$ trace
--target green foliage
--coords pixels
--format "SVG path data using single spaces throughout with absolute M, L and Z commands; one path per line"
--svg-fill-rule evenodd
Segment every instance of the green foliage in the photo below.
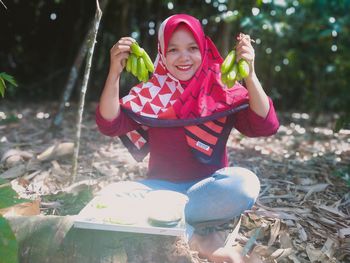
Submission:
M 347 113 L 342 114 L 338 120 L 337 121 L 335 125 L 334 131 L 337 132 L 338 132 L 343 128 L 345 128 L 350 129 L 350 114 L 349 112 L 345 112 Z
M 337 111 L 346 109 L 338 104 L 338 100 L 344 101 L 343 107 L 350 102 L 348 96 L 344 97 L 340 94 L 345 94 L 344 80 L 348 79 L 347 72 L 349 72 L 349 61 L 344 51 L 347 49 L 344 45 L 349 35 L 347 24 L 350 23 L 350 19 L 345 8 L 341 8 L 335 1 L 285 1 L 285 5 L 266 4 L 261 6 L 259 14 L 247 16 L 242 20 L 241 26 L 244 31 L 248 31 L 261 40 L 261 44 L 256 46 L 258 71 L 264 73 L 260 76 L 274 94 L 278 94 L 277 99 L 282 102 L 281 106 L 287 109 L 293 107 L 301 110 L 326 111 Z
M 347 167 L 339 169 L 334 172 L 334 175 L 342 179 L 346 182 L 346 184 L 350 189 L 350 165 L 347 166 Z
M 17 241 L 13 232 L 8 222 L 5 218 L 0 215 L 0 262 L 9 262 L 18 263 L 18 246 Z M 14 205 L 20 203 L 28 201 L 24 199 L 19 199 L 16 192 L 12 188 L 8 181 L 0 178 L 0 209 L 10 207 Z
M 10 115 L 5 118 L 6 119 L 1 119 L 0 121 L 0 125 L 4 125 L 12 123 L 16 123 L 19 122 L 20 119 L 19 119 L 17 115 L 13 114 L 8 114 Z
M 16 87 L 18 86 L 15 80 L 12 76 L 5 73 L 6 72 L 1 72 L 0 75 L 0 94 L 3 98 L 4 97 L 6 86 L 6 82 L 7 82 Z
M 78 192 L 74 193 L 60 192 L 56 194 L 44 196 L 43 195 L 42 200 L 45 202 L 51 202 L 56 201 L 63 205 L 59 208 L 59 214 L 62 215 L 75 215 L 79 213 L 81 209 L 85 207 L 88 203 L 88 202 L 92 200 L 93 196 L 92 189 L 88 186 L 83 186 Z M 51 211 L 47 211 L 48 213 Z
M 17 193 L 13 190 L 10 184 L 5 180 L 1 178 L 0 179 L 0 209 L 7 208 L 5 207 L 10 207 L 17 204 L 25 202 L 28 202 L 28 200 L 19 198 L 18 197 Z
M 26 202 L 29 200 L 21 199 L 17 198 L 17 193 L 13 190 L 11 186 L 0 187 L 0 209 L 12 206 L 21 203 Z
M 0 262 L 8 262 L 15 263 L 19 262 L 18 259 L 18 246 L 17 241 L 13 232 L 8 222 L 5 218 L 0 215 Z
M 223 57 L 227 55 L 228 46 L 233 45 L 235 36 L 240 32 L 248 33 L 257 41 L 254 45 L 256 52 L 256 68 L 258 75 L 269 95 L 273 97 L 275 104 L 280 111 L 287 110 L 306 111 L 315 113 L 332 112 L 343 114 L 350 111 L 350 93 L 347 86 L 350 81 L 350 20 L 348 13 L 350 6 L 350 0 L 285 0 L 281 1 L 267 0 L 246 1 L 242 0 L 164 0 L 160 1 L 150 0 L 140 6 L 139 1 L 110 1 L 103 18 L 96 51 L 95 62 L 91 76 L 91 85 L 102 89 L 108 67 L 109 49 L 122 36 L 132 35 L 150 53 L 151 59 L 155 58 L 157 47 L 156 31 L 161 21 L 168 16 L 175 13 L 187 13 L 197 17 L 202 22 L 206 34 L 210 36 L 219 48 Z M 71 66 L 94 14 L 94 1 L 67 1 L 63 0 L 41 1 L 36 2 L 28 1 L 8 2 L 8 9 L 19 14 L 5 17 L 3 33 L 5 47 L 0 52 L 0 68 L 9 69 L 16 69 L 15 76 L 21 79 L 21 92 L 16 91 L 14 95 L 7 93 L 7 98 L 52 99 L 57 99 L 62 92 Z M 129 90 L 132 80 L 122 75 L 122 96 Z M 99 97 L 101 89 L 91 89 L 88 98 L 95 100 Z M 27 23 L 18 25 L 16 17 L 20 17 Z M 47 10 L 54 14 L 53 18 L 48 19 Z

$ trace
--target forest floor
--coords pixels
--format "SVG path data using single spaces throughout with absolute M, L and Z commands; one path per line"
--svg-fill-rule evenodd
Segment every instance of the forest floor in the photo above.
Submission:
M 252 210 L 244 214 L 238 241 L 243 247 L 258 228 L 261 233 L 257 236 L 252 252 L 263 258 L 265 262 L 350 262 L 350 130 L 341 130 L 335 134 L 332 129 L 336 118 L 330 115 L 318 117 L 316 120 L 307 114 L 293 113 L 279 113 L 281 127 L 277 134 L 268 138 L 246 138 L 234 130 L 229 138 L 228 145 L 229 158 L 232 165 L 247 167 L 259 176 L 262 188 L 258 201 Z M 92 195 L 97 191 L 110 183 L 125 180 L 136 180 L 143 177 L 147 169 L 147 160 L 141 163 L 135 162 L 117 138 L 109 138 L 99 133 L 94 120 L 95 103 L 86 106 L 81 134 L 78 175 L 74 184 L 70 183 L 72 147 L 75 135 L 76 107 L 67 107 L 62 128 L 56 129 L 49 129 L 52 119 L 52 112 L 55 105 L 50 103 L 36 104 L 1 103 L 0 108 L 0 177 L 8 178 L 20 196 L 33 199 L 41 198 L 40 213 L 64 215 L 77 213 L 91 198 L 90 194 L 73 199 L 60 199 L 59 193 L 76 191 L 88 185 Z M 55 151 L 44 151 L 52 146 L 56 146 Z M 81 202 L 78 206 L 73 202 Z

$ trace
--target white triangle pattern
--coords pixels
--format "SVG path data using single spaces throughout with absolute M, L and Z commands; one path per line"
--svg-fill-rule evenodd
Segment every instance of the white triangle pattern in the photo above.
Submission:
M 173 105 L 176 101 L 176 99 L 171 100 L 172 96 L 177 92 L 182 93 L 184 90 L 178 81 L 176 81 L 167 75 L 161 75 L 155 74 L 154 77 L 156 77 L 159 83 L 160 87 L 151 82 L 144 83 L 140 85 L 133 87 L 128 95 L 122 98 L 122 103 L 126 104 L 127 102 L 130 103 L 131 110 L 136 113 L 139 113 L 140 115 L 154 118 L 158 117 L 159 112 L 165 112 L 169 106 Z M 141 95 L 141 91 L 147 89 L 151 97 L 151 98 L 146 97 Z M 169 90 L 169 93 L 159 94 L 162 89 L 166 89 Z M 143 110 L 148 103 L 152 110 L 149 109 L 146 111 Z M 161 104 L 154 104 L 156 100 Z M 159 100 L 154 99 L 158 96 Z
M 153 84 L 149 82 L 144 83 L 142 85 L 142 90 L 144 88 L 148 88 L 152 86 L 153 86 Z
M 176 85 L 174 81 L 170 81 L 172 82 L 166 82 L 168 86 L 172 93 L 174 93 L 176 90 Z
M 150 103 L 150 105 L 155 114 L 158 114 L 159 110 L 160 112 L 161 107 L 154 104 Z
M 145 97 L 140 94 L 137 96 L 139 96 L 142 106 L 146 105 L 144 104 L 151 100 L 151 99 Z
M 158 81 L 161 87 L 163 87 L 164 84 L 167 78 L 167 76 L 165 75 L 156 75 Z
M 146 140 L 141 136 L 139 140 L 138 140 L 134 143 L 137 148 L 139 149 L 143 148 L 142 147 L 146 142 Z
M 153 86 L 149 88 L 149 91 L 152 98 L 153 99 L 159 92 L 161 90 L 160 87 L 154 86 Z
M 126 95 L 126 96 L 122 98 L 122 103 L 125 103 L 135 98 L 135 96 L 130 94 L 128 95 Z
M 141 89 L 140 87 L 136 86 L 134 87 L 133 88 L 133 89 L 135 93 L 139 93 Z
M 173 94 L 169 93 L 167 94 L 159 95 L 159 98 L 165 108 L 167 106 L 172 95 Z
M 132 101 L 131 100 L 130 105 L 132 109 L 132 111 L 137 112 L 141 111 L 142 107 Z

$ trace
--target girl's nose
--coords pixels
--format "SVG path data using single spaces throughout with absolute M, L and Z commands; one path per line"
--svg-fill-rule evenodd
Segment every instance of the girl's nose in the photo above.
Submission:
M 186 51 L 181 51 L 180 54 L 180 59 L 183 60 L 188 60 L 189 58 L 189 52 L 185 50 Z

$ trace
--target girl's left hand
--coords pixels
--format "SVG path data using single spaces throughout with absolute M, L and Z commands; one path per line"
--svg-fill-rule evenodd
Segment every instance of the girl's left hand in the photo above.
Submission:
M 250 67 L 250 76 L 254 71 L 254 70 L 255 51 L 251 43 L 252 41 L 249 35 L 248 35 L 241 33 L 237 36 L 236 54 L 236 61 L 238 61 L 243 58 L 244 59 L 249 63 Z

